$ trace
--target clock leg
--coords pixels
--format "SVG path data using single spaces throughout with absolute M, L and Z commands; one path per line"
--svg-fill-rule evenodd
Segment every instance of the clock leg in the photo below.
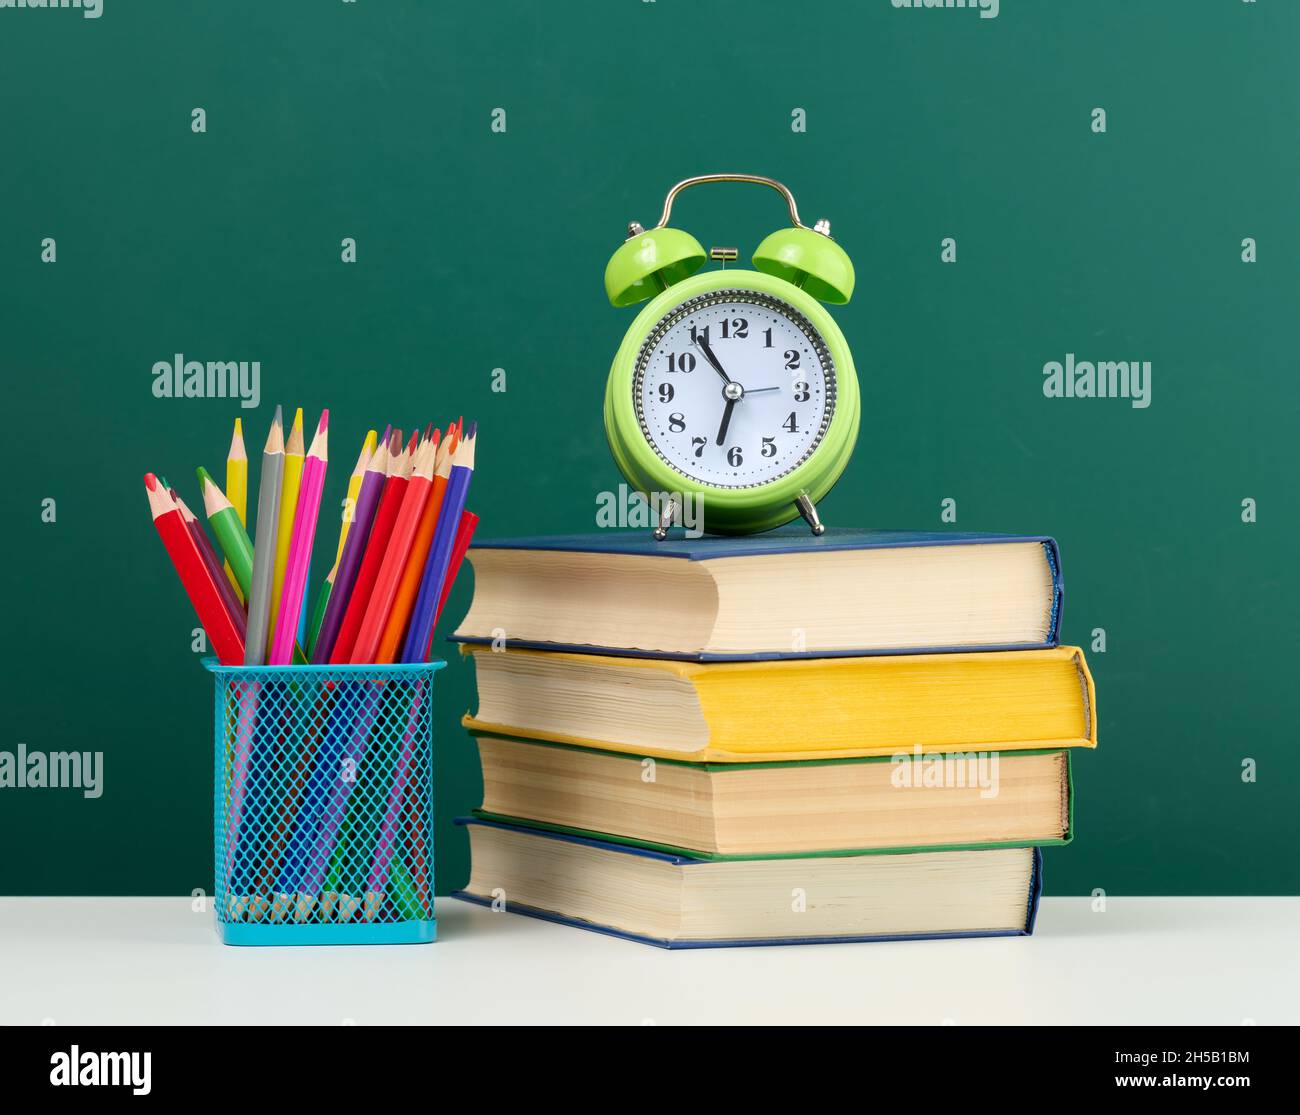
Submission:
M 801 493 L 794 502 L 800 514 L 810 527 L 811 533 L 815 536 L 821 536 L 825 530 L 825 526 L 820 520 L 817 510 L 812 500 L 806 493 Z
M 674 521 L 677 511 L 677 500 L 671 496 L 663 504 L 660 512 L 658 524 L 653 531 L 653 537 L 655 541 L 662 542 L 667 538 L 668 532 Z

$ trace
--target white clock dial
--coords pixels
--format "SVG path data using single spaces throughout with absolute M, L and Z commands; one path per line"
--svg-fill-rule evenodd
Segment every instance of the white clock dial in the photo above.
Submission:
M 768 484 L 802 464 L 818 446 L 832 418 L 836 394 L 835 367 L 822 337 L 803 315 L 782 300 L 755 291 L 723 290 L 693 298 L 671 311 L 654 327 L 640 350 L 633 380 L 634 403 L 642 431 L 651 447 L 666 463 L 689 479 L 716 487 L 741 488 Z

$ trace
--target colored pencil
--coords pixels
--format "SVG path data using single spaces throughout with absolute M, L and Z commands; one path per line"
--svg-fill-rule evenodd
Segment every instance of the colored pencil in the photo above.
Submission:
M 386 897 L 400 898 L 403 887 L 411 886 L 411 882 L 393 883 L 398 894 L 389 894 L 388 883 L 397 870 L 394 860 L 398 830 L 404 819 L 402 815 L 404 801 L 409 814 L 405 819 L 408 842 L 415 862 L 422 865 L 424 860 L 425 837 L 422 821 L 422 805 L 416 787 L 414 798 L 408 790 L 410 769 L 414 756 L 414 740 L 424 696 L 417 687 L 397 762 L 389 783 L 389 794 L 375 847 L 374 858 L 367 881 L 363 917 L 370 922 L 378 916 Z M 438 607 L 439 616 L 468 549 L 479 517 L 466 510 L 461 517 Z
M 448 582 L 448 572 L 474 465 L 476 429 L 472 426 L 451 457 L 452 467 L 402 654 L 402 662 L 413 663 L 427 660 L 444 584 Z M 425 701 L 422 684 L 415 689 L 395 771 L 387 800 L 375 857 L 366 886 L 364 917 L 371 921 L 382 907 L 410 764 L 413 756 L 416 731 Z M 416 829 L 420 828 L 417 816 L 413 821 Z M 344 895 L 344 909 L 348 907 L 348 897 Z
M 309 889 L 301 886 L 304 874 L 316 866 L 311 857 L 316 847 L 318 821 L 329 797 L 331 780 L 337 780 L 347 721 L 356 714 L 356 706 L 351 698 L 356 683 L 330 683 L 324 706 L 318 712 L 328 726 L 319 747 L 314 737 L 311 744 L 315 759 L 276 885 L 277 905 L 289 892 L 299 892 L 297 915 L 299 922 L 308 918 L 317 901 L 318 878 Z M 391 429 L 385 429 L 385 436 L 367 463 L 344 548 L 333 575 L 330 595 L 325 599 L 320 627 L 313 643 L 312 662 L 325 663 L 342 618 L 342 609 L 330 607 L 344 600 L 355 577 L 385 480 L 389 461 L 387 439 Z
M 480 518 L 471 511 L 463 511 L 454 544 L 447 575 L 443 585 L 435 617 L 435 628 L 472 540 L 474 533 Z
M 232 585 L 222 569 L 221 561 L 200 521 L 174 490 L 168 490 L 174 501 L 206 567 L 212 576 L 222 602 L 242 638 L 246 638 L 246 615 Z
M 379 644 L 433 484 L 433 474 L 437 456 L 438 438 L 430 435 L 420 446 L 395 524 L 382 560 L 351 655 L 352 663 L 386 662 L 378 656 Z
M 385 483 L 390 459 L 387 431 L 367 465 L 357 500 L 354 521 L 350 527 L 318 636 L 313 647 L 312 662 L 319 665 L 328 663 L 364 553 L 371 527 Z
M 315 604 L 310 614 L 305 644 L 308 657 L 312 654 L 332 591 L 347 534 L 352 522 L 362 479 L 377 439 L 376 431 L 371 430 L 367 434 L 348 483 L 347 494 L 341 516 L 341 523 L 336 558 L 318 591 Z
M 277 406 L 263 453 L 259 488 L 253 570 L 249 596 L 248 638 L 244 664 L 252 666 L 263 665 L 269 637 L 272 587 L 285 455 L 282 422 L 282 408 Z
M 226 560 L 226 569 L 232 573 L 236 590 L 241 591 L 245 600 L 251 587 L 253 559 L 253 547 L 235 507 L 203 467 L 198 467 L 197 472 L 207 517 L 220 549 Z
M 309 624 L 306 651 L 309 658 L 313 654 L 328 603 L 332 593 L 333 586 L 337 571 L 337 562 L 327 575 L 319 591 L 311 620 Z
M 341 559 L 347 535 L 353 521 L 355 509 L 366 467 L 376 447 L 378 435 L 376 430 L 372 429 L 367 432 L 353 470 L 349 477 L 346 493 L 345 505 L 342 511 L 340 529 L 334 566 L 335 569 Z
M 347 680 L 339 683 L 339 705 L 345 710 L 342 717 L 332 721 L 327 747 L 331 765 L 327 768 L 333 781 L 312 849 L 305 862 L 304 874 L 300 883 L 297 915 L 301 921 L 320 893 L 336 849 L 340 830 L 347 815 L 350 797 L 361 777 L 342 777 L 342 770 L 361 771 L 381 704 L 384 682 L 372 679 L 364 681 Z M 336 768 L 331 759 L 345 739 L 340 761 Z M 331 910 L 336 896 L 322 896 L 322 901 L 328 898 Z
M 431 912 L 428 907 L 419 897 L 415 883 L 402 857 L 398 856 L 393 859 L 390 876 L 389 897 L 400 920 L 420 920 L 428 918 Z
M 276 622 L 269 658 L 270 665 L 288 664 L 292 656 L 318 516 L 328 458 L 328 410 L 323 410 L 303 468 L 298 503 L 280 600 L 280 610 Z
M 403 647 L 401 660 L 406 663 L 426 662 L 431 647 L 437 607 L 449 566 L 453 545 L 473 474 L 476 437 L 476 427 L 472 424 L 452 455 L 452 465 L 438 521 Z
M 237 417 L 234 422 L 234 428 L 226 463 L 226 486 L 225 495 L 230 502 L 242 527 L 246 529 L 247 519 L 248 460 L 242 429 L 242 420 Z M 231 580 L 242 603 L 246 601 L 246 590 L 242 590 L 231 563 L 227 560 L 224 571 Z
M 383 630 L 376 656 L 378 662 L 392 662 L 396 660 L 407 628 L 437 524 L 451 468 L 450 459 L 456 445 L 456 436 L 450 426 L 448 434 L 442 439 L 437 452 L 433 482 Z
M 365 550 L 330 658 L 331 664 L 345 664 L 352 660 L 352 653 L 374 585 L 390 540 L 410 480 L 411 470 L 410 447 L 401 448 L 401 430 L 394 432 L 390 451 L 396 451 L 380 500 Z
M 254 858 L 260 850 L 260 839 L 272 844 L 278 835 L 268 830 L 257 837 L 242 860 L 237 857 L 238 848 L 248 844 L 245 828 L 262 824 L 272 785 L 269 763 L 257 764 L 257 755 L 277 753 L 289 743 L 279 714 L 295 696 L 285 691 L 285 682 L 273 682 L 273 688 L 264 692 L 261 681 L 249 686 L 251 737 L 243 754 L 236 755 L 236 768 L 232 776 L 232 801 L 238 787 L 244 818 L 237 816 L 233 839 L 227 839 L 232 874 L 228 884 L 230 909 L 236 918 L 246 911 L 249 921 L 260 921 L 272 903 L 265 893 L 271 879 L 269 857 L 262 860 L 260 874 Z M 294 653 L 297 622 L 328 459 L 328 411 L 323 412 L 305 461 L 281 597 L 281 605 L 268 657 L 270 665 L 285 665 Z M 267 693 L 277 699 L 268 710 L 263 698 Z
M 352 700 L 356 682 L 328 681 L 323 683 L 312 720 L 313 727 L 302 756 L 303 770 L 311 770 L 295 816 L 293 831 L 276 882 L 277 903 L 298 894 L 296 917 L 298 921 L 306 920 L 318 899 L 318 894 L 306 892 L 302 887 L 303 877 L 309 865 L 309 856 L 314 848 L 321 815 L 328 799 L 332 782 L 340 778 L 341 770 L 339 764 L 343 743 L 345 720 L 356 710 Z
M 316 814 L 309 807 L 307 797 L 312 780 L 323 782 L 325 772 L 316 770 L 314 759 L 330 715 L 332 681 L 310 680 L 296 697 L 302 708 L 312 705 L 311 716 L 303 722 L 296 722 L 293 734 L 282 741 L 286 748 L 300 736 L 296 759 L 291 762 L 286 754 L 281 764 L 283 796 L 278 809 L 268 815 L 266 830 L 268 850 L 257 885 L 258 893 L 274 894 L 271 906 L 272 921 L 285 920 L 292 911 L 296 881 L 288 882 L 287 877 L 299 871 L 302 848 L 307 839 L 306 828 L 314 832 Z
M 222 665 L 239 665 L 243 659 L 243 641 L 219 594 L 216 584 L 206 566 L 174 500 L 158 482 L 155 474 L 147 473 L 144 478 L 152 519 L 170 559 Z
M 443 439 L 435 472 L 435 480 L 411 555 L 381 643 L 380 660 L 390 661 L 404 637 L 438 520 L 451 467 L 450 458 L 459 440 L 459 430 L 456 422 L 451 422 Z M 431 900 L 426 852 L 425 811 L 419 787 L 414 785 L 407 792 L 404 821 L 410 853 L 413 897 L 421 908 L 428 909 Z M 412 699 L 407 731 L 408 739 L 417 727 L 422 697 L 418 692 Z
M 286 443 L 280 509 L 275 545 L 275 568 L 272 586 L 270 629 L 272 637 L 278 628 L 284 582 L 296 513 L 304 462 L 304 444 L 302 418 L 302 409 L 298 408 Z M 269 662 L 270 646 L 269 641 L 267 650 Z

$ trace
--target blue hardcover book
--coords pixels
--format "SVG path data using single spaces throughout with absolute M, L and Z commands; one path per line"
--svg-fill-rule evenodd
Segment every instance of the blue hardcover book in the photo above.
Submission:
M 475 599 L 453 640 L 612 655 L 671 658 L 701 662 L 1047 648 L 1057 644 L 1063 589 L 1057 544 L 1047 536 L 833 529 L 816 538 L 804 528 L 790 527 L 757 536 L 653 539 L 641 530 L 476 542 L 468 555 L 475 572 Z
M 470 882 L 455 898 L 670 949 L 1023 935 L 1032 934 L 1041 886 L 1041 853 L 1033 847 L 716 861 L 478 818 L 459 818 L 470 831 L 473 867 Z

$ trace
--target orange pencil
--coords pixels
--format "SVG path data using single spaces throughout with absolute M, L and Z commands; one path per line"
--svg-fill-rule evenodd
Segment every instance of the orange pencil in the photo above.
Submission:
M 152 518 L 161 539 L 216 653 L 222 665 L 240 665 L 243 661 L 243 641 L 222 601 L 212 575 L 205 564 L 175 502 L 151 472 L 144 477 Z
M 456 438 L 450 427 L 448 435 L 443 437 L 437 451 L 433 480 L 419 523 L 376 653 L 376 662 L 394 662 L 404 638 L 406 629 L 419 589 L 424 567 L 432 541 L 451 469 L 450 458 L 456 444 Z
M 409 482 L 374 584 L 351 656 L 352 663 L 370 663 L 384 661 L 376 657 L 381 637 L 426 503 L 432 487 L 439 439 L 436 435 L 424 441 L 417 452 Z
M 353 660 L 352 653 L 378 573 L 410 479 L 412 462 L 409 447 L 402 449 L 402 432 L 398 430 L 393 433 L 392 448 L 395 454 L 381 495 L 365 550 L 329 660 L 331 664 L 345 664 Z

